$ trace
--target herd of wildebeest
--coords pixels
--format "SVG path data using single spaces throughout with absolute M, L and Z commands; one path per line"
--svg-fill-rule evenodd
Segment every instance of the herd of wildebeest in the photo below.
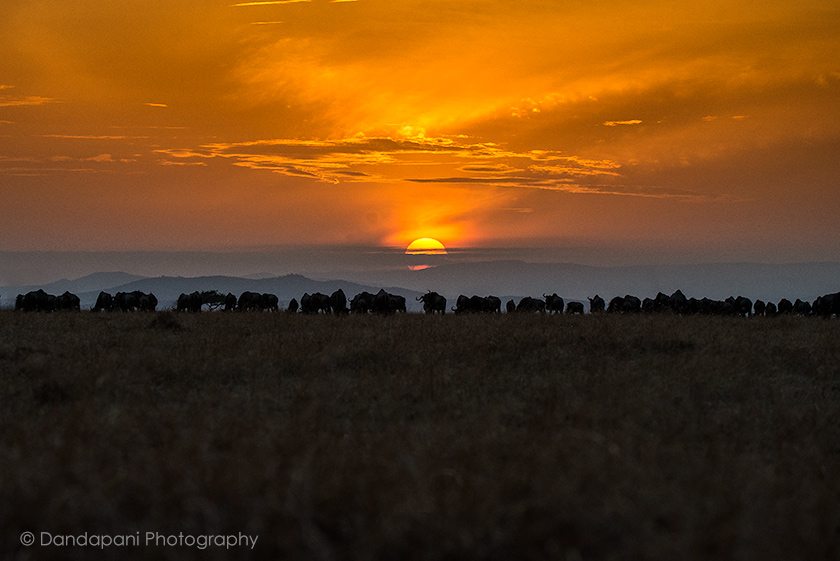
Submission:
M 688 298 L 678 289 L 671 296 L 661 292 L 654 298 L 640 298 L 630 295 L 613 297 L 609 302 L 597 295 L 589 299 L 589 312 L 593 314 L 604 313 L 634 314 L 639 313 L 671 313 L 683 315 L 756 316 L 792 315 L 829 317 L 840 314 L 840 292 L 820 296 L 812 302 L 797 299 L 793 302 L 784 297 L 778 302 L 754 300 L 741 296 L 721 300 Z M 316 314 L 391 314 L 407 312 L 405 297 L 382 290 L 375 294 L 365 291 L 348 300 L 343 290 L 339 289 L 329 295 L 320 293 L 304 294 L 300 300 L 292 299 L 285 311 L 291 313 Z M 174 311 L 183 312 L 200 312 L 203 308 L 227 311 L 281 311 L 279 300 L 274 294 L 245 291 L 238 297 L 231 293 L 223 294 L 215 290 L 180 294 Z M 158 300 L 153 293 L 133 292 L 100 293 L 91 312 L 112 312 L 157 311 Z M 506 302 L 504 310 L 509 313 L 585 314 L 584 304 L 579 301 L 566 301 L 555 293 L 542 298 L 524 297 L 518 303 L 511 299 Z M 16 296 L 15 310 L 48 312 L 66 310 L 77 311 L 81 309 L 79 297 L 69 292 L 56 296 L 37 290 Z M 502 313 L 502 300 L 495 296 L 471 296 L 459 295 L 450 310 L 457 314 L 468 313 Z M 428 314 L 444 314 L 447 310 L 447 299 L 439 293 L 430 291 L 415 299 L 423 303 L 423 311 Z

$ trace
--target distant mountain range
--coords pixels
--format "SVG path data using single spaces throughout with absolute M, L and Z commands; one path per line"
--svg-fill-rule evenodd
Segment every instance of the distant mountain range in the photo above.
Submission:
M 320 292 L 328 294 L 342 288 L 349 298 L 362 291 L 376 292 L 382 287 L 337 280 L 315 280 L 299 275 L 289 275 L 267 278 L 250 278 L 226 276 L 176 277 L 169 276 L 145 277 L 118 272 L 114 273 L 96 273 L 72 280 L 65 279 L 38 286 L 10 286 L 0 288 L 0 305 L 7 307 L 13 306 L 15 295 L 33 290 L 42 289 L 51 294 L 60 294 L 66 291 L 74 292 L 80 298 L 82 309 L 87 309 L 93 306 L 100 291 L 112 293 L 136 291 L 151 292 L 158 298 L 160 310 L 174 306 L 180 294 L 196 291 L 217 290 L 222 293 L 230 292 L 238 295 L 246 291 L 275 294 L 284 308 L 292 298 L 300 299 L 304 293 Z M 383 287 L 389 292 L 406 297 L 409 309 L 419 309 L 416 298 L 420 293 L 398 287 Z
M 54 295 L 69 291 L 79 295 L 83 308 L 92 307 L 100 290 L 111 292 L 138 290 L 155 293 L 162 309 L 173 306 L 179 294 L 200 290 L 215 290 L 240 294 L 245 291 L 276 293 L 284 307 L 293 297 L 299 299 L 306 292 L 331 293 L 340 288 L 350 297 L 361 291 L 377 292 L 382 286 L 390 292 L 405 296 L 410 309 L 420 309 L 416 297 L 428 290 L 437 291 L 451 300 L 450 307 L 458 294 L 498 295 L 504 299 L 555 292 L 567 299 L 585 301 L 588 296 L 598 294 L 608 299 L 613 296 L 631 294 L 641 297 L 654 296 L 660 291 L 667 293 L 680 289 L 688 296 L 722 299 L 730 295 L 776 301 L 783 297 L 813 300 L 817 295 L 840 291 L 840 263 L 764 264 L 739 263 L 729 264 L 604 267 L 557 263 L 531 263 L 520 261 L 489 261 L 443 265 L 418 271 L 400 270 L 349 271 L 332 273 L 329 278 L 311 278 L 295 274 L 280 276 L 257 275 L 180 277 L 176 276 L 147 277 L 120 272 L 98 272 L 74 280 L 63 279 L 39 286 L 0 286 L 0 306 L 12 307 L 15 295 L 40 288 Z

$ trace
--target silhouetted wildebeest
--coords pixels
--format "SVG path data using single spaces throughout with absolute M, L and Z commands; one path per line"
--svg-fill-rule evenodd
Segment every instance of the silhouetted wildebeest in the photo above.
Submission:
M 564 312 L 564 302 L 563 298 L 559 296 L 555 293 L 549 295 L 543 295 L 545 300 L 545 307 L 546 311 L 550 314 L 556 314 Z
M 603 298 L 596 294 L 593 298 L 588 298 L 590 305 L 590 313 L 603 313 L 605 310 L 606 304 Z
M 211 311 L 223 306 L 225 311 L 232 311 L 236 308 L 237 302 L 236 296 L 230 293 L 224 295 L 214 289 L 209 291 L 195 291 L 189 294 L 182 293 L 179 297 L 176 303 L 176 311 L 180 312 L 185 311 L 196 313 L 200 312 L 205 304 Z
M 57 297 L 47 293 L 41 289 L 16 296 L 15 309 L 28 312 L 32 311 L 37 312 L 50 312 L 56 310 Z
M 472 310 L 471 299 L 467 296 L 462 294 L 457 297 L 455 306 L 452 309 L 453 312 L 457 314 L 468 313 L 474 311 Z
M 515 302 L 511 299 L 506 303 L 506 312 L 508 313 L 512 313 L 516 311 L 516 306 Z
M 306 314 L 315 314 L 322 313 L 326 314 L 330 312 L 330 298 L 328 295 L 317 292 L 312 294 L 305 293 L 301 298 L 300 307 L 301 313 Z
M 300 305 L 301 313 L 306 314 L 311 314 L 315 313 L 314 308 L 312 301 L 312 296 L 308 293 L 304 293 L 301 298 Z
M 132 311 L 136 310 L 139 304 L 138 300 L 133 294 L 120 291 L 115 294 L 114 299 L 114 309 L 124 312 Z
M 541 299 L 530 297 L 525 297 L 520 300 L 515 311 L 526 313 L 546 313 L 546 307 L 545 302 Z
M 637 297 L 629 295 L 625 295 L 624 297 L 614 297 L 610 302 L 607 308 L 607 313 L 641 313 L 641 300 Z
M 624 311 L 628 313 L 641 313 L 641 300 L 637 297 L 629 295 L 625 295 L 624 300 Z
M 582 302 L 571 301 L 566 304 L 566 314 L 580 314 L 580 315 L 584 314 L 584 306 Z
M 485 312 L 489 310 L 489 306 L 485 298 L 477 295 L 472 295 L 469 300 L 469 311 L 476 313 L 481 313 Z
M 67 291 L 66 291 L 61 295 L 56 297 L 56 310 L 75 311 L 80 311 L 80 300 L 78 296 Z
M 158 304 L 158 300 L 153 293 L 143 293 L 141 292 L 139 296 L 139 309 L 142 311 L 151 312 L 155 312 Z
M 743 296 L 739 296 L 735 298 L 730 297 L 726 301 L 730 306 L 732 314 L 745 317 L 751 317 L 754 303 L 749 299 Z
M 793 303 L 786 298 L 782 298 L 779 302 L 777 306 L 778 312 L 780 314 L 791 314 L 793 311 Z
M 464 295 L 459 295 L 455 305 L 452 309 L 456 314 L 469 313 L 501 313 L 501 299 L 495 296 L 488 296 L 484 297 L 476 295 L 468 297 Z
M 195 291 L 189 294 L 181 293 L 179 296 L 176 303 L 176 311 L 181 312 L 190 312 L 195 313 L 200 312 L 202 304 L 201 292 Z
M 766 305 L 764 301 L 760 299 L 756 299 L 754 303 L 754 315 L 759 316 L 765 315 Z
M 277 296 L 273 294 L 269 293 L 264 293 L 260 295 L 260 309 L 266 311 L 279 311 L 279 300 Z
M 652 308 L 646 311 L 659 313 L 668 312 L 673 312 L 672 297 L 665 294 L 660 291 L 652 301 L 651 307 Z M 644 301 L 643 303 L 643 312 L 644 310 Z
M 819 297 L 815 300 L 812 306 L 812 314 L 829 319 L 832 315 L 840 315 L 840 292 L 836 293 L 828 294 Z
M 91 311 L 96 312 L 101 312 L 105 311 L 109 312 L 113 310 L 113 298 L 111 294 L 107 292 L 101 291 L 98 296 L 94 306 Z
M 400 295 L 389 294 L 389 312 L 392 313 L 400 312 L 403 313 L 407 313 L 406 298 Z
M 710 299 L 705 297 L 700 300 L 700 313 L 707 315 L 719 315 L 723 312 L 724 302 Z
M 648 298 L 647 297 L 642 300 L 641 308 L 642 312 L 647 314 L 652 313 L 656 311 L 661 311 L 656 309 L 656 303 L 654 299 Z
M 347 303 L 347 299 L 345 294 L 342 289 L 338 289 L 330 295 L 330 309 L 333 314 L 348 314 Z
M 686 315 L 692 315 L 699 314 L 701 311 L 701 302 L 696 298 L 692 297 L 687 300 L 686 307 Z
M 147 294 L 140 291 L 134 291 L 130 292 L 118 292 L 114 297 L 114 309 L 125 312 L 142 311 L 154 311 L 158 302 L 156 297 L 152 294 Z
M 237 304 L 237 309 L 240 311 L 253 311 L 261 309 L 262 294 L 245 290 L 239 297 Z
M 374 295 L 366 291 L 356 294 L 350 301 L 350 312 L 356 314 L 366 314 L 373 310 L 373 305 Z
M 810 316 L 812 311 L 812 307 L 810 303 L 797 298 L 793 305 L 793 313 L 800 316 Z
M 682 314 L 686 313 L 687 309 L 688 300 L 681 290 L 677 289 L 670 297 L 670 302 L 672 311 L 678 314 Z
M 432 314 L 436 313 L 445 314 L 447 301 L 446 298 L 436 292 L 429 291 L 425 294 L 417 297 L 416 300 L 423 302 L 423 309 L 426 314 Z
M 401 312 L 405 313 L 407 311 L 405 297 L 388 293 L 384 289 L 380 289 L 380 291 L 374 296 L 372 304 L 372 310 L 376 313 L 386 315 Z
M 611 299 L 607 307 L 606 312 L 609 313 L 619 313 L 623 312 L 624 306 L 624 297 L 616 296 Z
M 322 313 L 326 314 L 330 313 L 330 298 L 328 295 L 318 292 L 311 294 L 310 303 L 314 305 L 315 313 Z
M 287 310 L 288 313 L 296 313 L 298 310 L 299 306 L 298 301 L 294 298 L 293 297 L 289 303 Z
M 771 317 L 777 315 L 777 308 L 776 304 L 772 302 L 768 302 L 765 307 L 765 315 L 769 317 Z

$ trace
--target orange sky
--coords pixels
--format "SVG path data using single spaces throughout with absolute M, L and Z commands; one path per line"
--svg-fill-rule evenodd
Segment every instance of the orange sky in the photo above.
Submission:
M 0 13 L 0 250 L 203 249 L 312 244 L 405 245 L 418 236 L 436 237 L 449 246 L 538 246 L 640 242 L 691 251 L 716 247 L 757 260 L 834 259 L 840 254 L 840 10 L 823 1 L 703 2 L 644 1 L 568 2 L 480 0 L 392 0 L 249 2 L 3 0 Z

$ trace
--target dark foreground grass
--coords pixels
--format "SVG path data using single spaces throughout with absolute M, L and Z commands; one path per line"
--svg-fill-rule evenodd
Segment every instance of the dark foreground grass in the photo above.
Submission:
M 0 558 L 189 559 L 265 558 L 284 559 L 580 559 L 745 560 L 840 559 L 840 321 L 655 317 L 296 317 L 280 314 L 125 315 L 0 313 Z M 200 534 L 241 532 L 260 535 L 255 551 L 183 548 L 67 549 L 20 546 L 18 536 L 25 530 L 58 534 L 126 534 L 149 531 Z

